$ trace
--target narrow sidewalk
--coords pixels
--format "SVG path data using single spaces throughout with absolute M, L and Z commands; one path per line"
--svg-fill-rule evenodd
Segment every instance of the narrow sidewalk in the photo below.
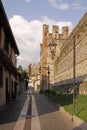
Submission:
M 25 110 L 25 107 L 24 110 L 22 110 L 26 102 L 28 108 L 29 100 L 29 96 L 28 99 L 27 98 L 27 92 L 29 91 L 25 91 L 23 92 L 18 96 L 20 97 L 18 97 L 13 101 L 10 102 L 5 105 L 5 107 L 1 108 L 0 111 L 0 130 L 14 130 L 15 127 L 18 119 L 19 119 L 21 113 L 22 111 L 22 115 Z M 27 99 L 27 101 L 25 100 Z

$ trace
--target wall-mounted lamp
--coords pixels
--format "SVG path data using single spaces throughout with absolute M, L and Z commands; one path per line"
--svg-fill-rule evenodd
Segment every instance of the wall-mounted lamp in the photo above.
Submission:
M 57 45 L 54 41 L 53 39 L 52 39 L 49 45 L 51 53 L 52 53 L 52 58 L 54 61 L 55 57 L 56 47 Z

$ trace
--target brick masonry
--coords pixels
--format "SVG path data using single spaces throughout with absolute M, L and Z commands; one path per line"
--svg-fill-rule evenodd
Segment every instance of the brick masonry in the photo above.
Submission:
M 59 33 L 59 27 L 57 26 L 53 26 L 52 29 L 52 33 L 49 33 L 49 26 L 45 24 L 43 26 L 43 40 L 41 44 L 40 45 L 40 59 L 41 71 L 40 80 L 41 78 L 41 83 L 40 85 L 41 89 L 48 89 L 48 83 L 50 87 L 50 89 L 53 87 L 54 83 L 54 69 L 53 65 L 55 61 L 56 60 L 52 60 L 52 56 L 49 45 L 52 39 L 54 40 L 54 41 L 57 45 L 56 50 L 55 59 L 57 59 L 57 57 L 60 53 L 60 48 L 62 47 L 63 43 L 64 42 L 60 39 L 67 39 L 68 37 L 68 27 L 66 27 L 66 26 L 62 28 L 62 34 Z M 50 74 L 48 78 L 48 71 L 47 69 L 48 65 L 50 69 Z M 48 80 L 49 78 L 49 82 Z

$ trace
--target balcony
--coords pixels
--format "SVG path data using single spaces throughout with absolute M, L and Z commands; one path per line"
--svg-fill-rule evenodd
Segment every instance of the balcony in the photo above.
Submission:
M 0 65 L 1 63 L 4 67 L 9 73 L 14 75 L 15 77 L 16 79 L 17 77 L 17 75 L 18 73 L 16 68 L 12 62 L 8 55 L 4 49 L 0 47 Z

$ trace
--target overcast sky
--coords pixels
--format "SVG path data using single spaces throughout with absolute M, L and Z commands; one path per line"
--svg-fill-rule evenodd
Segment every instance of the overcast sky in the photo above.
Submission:
M 69 26 L 69 27 L 71 31 L 73 27 L 74 28 L 81 18 L 85 13 L 87 10 L 87 0 L 2 0 L 5 10 L 11 26 L 14 36 L 20 52 L 20 56 L 18 58 L 18 65 L 22 65 L 24 67 L 22 68 L 27 68 L 30 63 L 37 63 L 39 62 L 40 52 L 40 44 L 42 41 L 42 30 L 43 24 L 48 24 L 51 31 L 51 29 L 52 25 L 56 25 L 60 26 L 60 30 L 61 32 L 61 27 L 66 25 Z

